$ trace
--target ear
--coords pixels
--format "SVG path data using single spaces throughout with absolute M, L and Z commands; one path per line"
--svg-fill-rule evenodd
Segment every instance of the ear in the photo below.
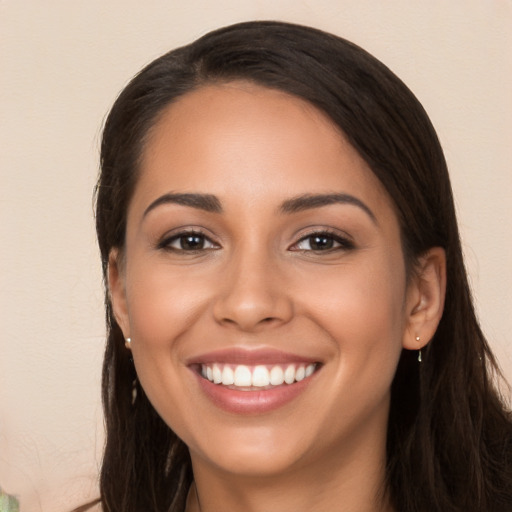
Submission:
M 408 285 L 406 304 L 407 323 L 402 344 L 405 349 L 418 350 L 425 346 L 433 337 L 443 314 L 446 286 L 446 257 L 444 249 L 435 246 L 420 257 L 413 274 Z
M 114 316 L 123 333 L 125 338 L 130 337 L 128 309 L 127 305 L 125 281 L 125 275 L 122 255 L 117 248 L 111 250 L 109 255 L 108 270 L 108 288 Z

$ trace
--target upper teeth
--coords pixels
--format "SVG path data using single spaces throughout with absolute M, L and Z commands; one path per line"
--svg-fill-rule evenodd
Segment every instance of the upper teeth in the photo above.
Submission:
M 309 376 L 314 372 L 316 367 L 315 363 L 307 364 L 289 364 L 285 366 L 276 365 L 272 366 L 259 365 L 255 366 L 237 365 L 232 365 L 216 363 L 214 364 L 205 364 L 201 365 L 201 375 L 215 384 L 232 385 L 239 387 L 261 387 L 282 385 L 283 383 L 290 384 L 300 381 Z

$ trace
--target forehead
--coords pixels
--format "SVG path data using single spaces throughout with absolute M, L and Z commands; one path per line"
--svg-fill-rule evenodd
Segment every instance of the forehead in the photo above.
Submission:
M 204 86 L 183 96 L 164 110 L 150 132 L 143 154 L 140 179 L 135 196 L 145 195 L 147 201 L 154 200 L 157 195 L 173 191 L 210 193 L 228 199 L 236 194 L 248 201 L 274 200 L 281 201 L 288 195 L 340 192 L 362 195 L 372 202 L 391 203 L 381 184 L 362 158 L 328 117 L 306 101 L 284 92 L 244 82 L 232 82 Z

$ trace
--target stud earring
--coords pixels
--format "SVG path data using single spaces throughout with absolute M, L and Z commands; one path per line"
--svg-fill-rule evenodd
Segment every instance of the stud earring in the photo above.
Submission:
M 126 337 L 125 343 L 125 347 L 129 350 L 131 350 L 131 339 L 129 336 L 127 339 Z

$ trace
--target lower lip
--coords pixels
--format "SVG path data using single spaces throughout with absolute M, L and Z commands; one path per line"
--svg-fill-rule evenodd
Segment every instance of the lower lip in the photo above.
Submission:
M 228 412 L 239 414 L 261 414 L 269 412 L 284 406 L 292 401 L 306 389 L 312 378 L 314 378 L 317 372 L 303 380 L 292 384 L 284 384 L 271 389 L 248 391 L 238 391 L 222 385 L 213 383 L 194 372 L 204 393 L 216 406 Z

